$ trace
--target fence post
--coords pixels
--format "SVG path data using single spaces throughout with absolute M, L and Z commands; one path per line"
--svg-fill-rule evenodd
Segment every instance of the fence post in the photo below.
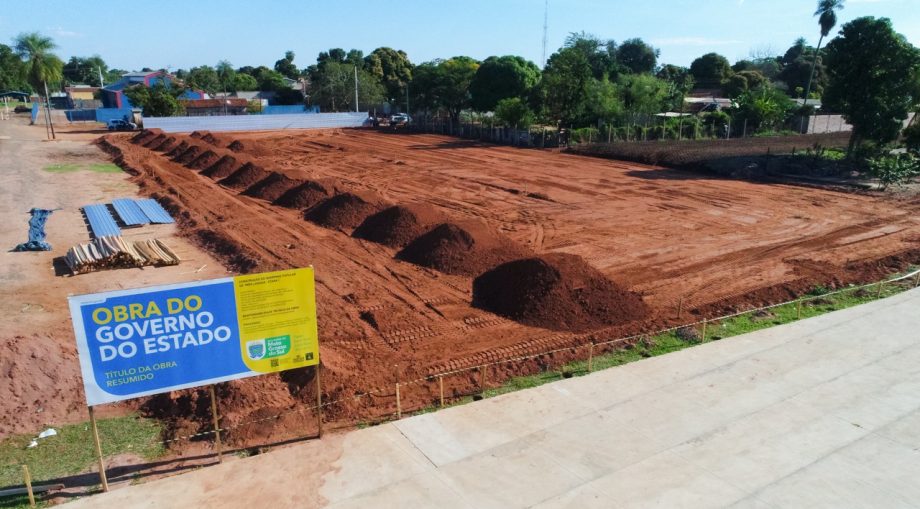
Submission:
M 592 341 L 589 345 L 589 355 L 587 365 L 587 370 L 589 373 L 592 372 L 593 368 L 593 359 L 594 349 L 595 345 L 593 339 Z
M 485 370 L 485 365 L 481 365 L 479 369 L 480 369 L 480 394 L 484 396 L 485 386 L 486 373 Z
M 440 407 L 444 408 L 444 394 L 443 375 L 438 375 L 439 387 L 440 403 Z
M 702 323 L 702 330 L 700 343 L 705 342 L 706 338 L 707 330 L 707 326 L 708 320 L 704 319 Z
M 321 364 L 317 362 L 316 369 L 316 381 L 317 391 L 316 395 L 317 401 L 317 416 L 318 434 L 318 438 L 322 438 L 323 430 L 323 418 L 322 395 L 320 372 L 321 368 Z
M 682 295 L 679 299 L 677 311 L 677 319 L 680 319 L 682 314 L 683 304 L 684 298 Z
M 33 490 L 31 476 L 27 465 L 23 464 L 22 467 L 24 483 L 26 487 L 29 500 L 30 507 L 36 507 L 36 504 Z
M 802 300 L 798 300 L 797 303 L 796 316 L 796 320 L 801 319 L 802 304 Z
M 747 130 L 748 120 L 746 117 L 744 120 L 743 134 L 743 138 L 747 136 Z
M 108 493 L 108 486 L 101 446 L 96 419 L 94 413 L 94 406 L 89 406 L 88 408 L 91 424 L 99 469 L 99 476 L 103 491 Z
M 884 281 L 880 281 L 878 287 L 876 298 L 880 300 L 882 292 Z
M 920 287 L 920 272 L 919 270 L 915 279 L 915 283 L 914 286 L 916 287 Z
M 395 387 L 396 391 L 397 414 L 397 419 L 401 419 L 401 405 L 400 388 L 400 384 L 401 383 L 397 382 Z
M 216 395 L 216 392 L 213 384 L 209 386 L 209 391 L 213 424 L 215 432 L 215 446 L 219 463 L 222 463 L 222 446 L 219 423 L 219 418 Z

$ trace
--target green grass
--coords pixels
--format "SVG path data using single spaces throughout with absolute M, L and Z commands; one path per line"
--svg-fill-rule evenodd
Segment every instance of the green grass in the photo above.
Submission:
M 26 448 L 35 435 L 29 434 L 11 436 L 0 441 L 0 487 L 22 486 L 23 482 L 21 465 L 27 464 L 35 484 L 88 471 L 96 466 L 94 442 L 89 422 L 56 427 L 58 435 L 38 440 L 38 447 Z M 120 454 L 134 454 L 146 460 L 154 459 L 166 452 L 161 440 L 162 426 L 158 421 L 131 416 L 97 420 L 104 456 L 108 457 Z M 24 496 L 0 498 L 0 507 L 28 507 L 28 499 Z
M 66 173 L 84 170 L 100 173 L 119 173 L 123 171 L 121 168 L 114 164 L 108 163 L 79 164 L 75 163 L 62 163 L 60 164 L 54 164 L 44 167 L 44 170 L 53 173 Z

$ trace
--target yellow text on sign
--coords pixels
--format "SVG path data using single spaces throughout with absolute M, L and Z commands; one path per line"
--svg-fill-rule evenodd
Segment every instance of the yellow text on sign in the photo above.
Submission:
M 276 372 L 306 366 L 316 365 L 319 361 L 318 338 L 316 315 L 314 272 L 312 267 L 234 277 L 234 287 L 243 361 L 252 371 L 264 373 Z

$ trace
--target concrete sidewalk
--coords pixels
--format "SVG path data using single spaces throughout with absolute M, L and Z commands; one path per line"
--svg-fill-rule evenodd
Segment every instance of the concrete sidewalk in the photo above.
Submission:
M 707 344 L 585 376 L 328 438 L 72 502 L 66 507 L 306 507 L 327 505 L 334 508 L 397 507 L 479 508 L 742 507 L 908 508 L 920 506 L 920 289 L 887 299 L 783 326 Z

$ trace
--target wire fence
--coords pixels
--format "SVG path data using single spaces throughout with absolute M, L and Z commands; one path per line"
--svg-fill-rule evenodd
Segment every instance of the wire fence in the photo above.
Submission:
M 867 284 L 850 286 L 832 291 L 818 292 L 787 301 L 757 307 L 713 317 L 706 317 L 690 320 L 671 327 L 651 330 L 623 337 L 600 340 L 592 333 L 589 341 L 571 343 L 533 353 L 526 353 L 463 367 L 443 370 L 406 380 L 399 380 L 399 372 L 395 371 L 395 382 L 391 385 L 335 398 L 320 394 L 317 404 L 304 405 L 281 412 L 228 425 L 217 425 L 208 430 L 154 441 L 144 445 L 157 445 L 166 448 L 178 442 L 208 439 L 213 439 L 219 456 L 220 436 L 241 429 L 281 420 L 295 415 L 315 417 L 318 433 L 314 435 L 299 435 L 292 437 L 291 441 L 323 436 L 324 415 L 331 415 L 330 409 L 348 402 L 370 401 L 374 398 L 382 398 L 383 404 L 378 399 L 372 406 L 381 410 L 375 415 L 364 416 L 367 420 L 377 423 L 400 419 L 405 415 L 432 410 L 469 398 L 478 399 L 494 385 L 500 386 L 509 378 L 533 373 L 557 373 L 563 379 L 574 375 L 573 361 L 585 364 L 580 370 L 582 375 L 592 372 L 596 362 L 606 353 L 616 352 L 654 338 L 688 329 L 696 330 L 698 337 L 693 343 L 704 343 L 709 338 L 707 328 L 737 317 L 761 313 L 784 306 L 795 306 L 797 320 L 802 317 L 803 306 L 810 302 L 848 293 L 863 292 L 863 297 L 881 299 L 886 288 L 889 295 L 920 286 L 920 269 L 902 275 Z M 23 471 L 24 486 L 32 482 L 21 464 L 0 465 L 0 479 L 10 478 L 12 471 Z M 23 496 L 25 488 L 0 489 L 0 496 Z M 424 397 L 406 398 L 406 390 L 420 391 Z M 676 318 L 680 319 L 684 311 L 682 298 L 677 305 Z M 448 384 L 445 392 L 445 380 L 459 377 L 461 381 Z M 505 373 L 495 374 L 500 366 L 510 366 Z M 541 361 L 538 366 L 526 366 L 526 362 Z M 356 425 L 352 422 L 343 427 L 351 428 Z M 553 358 L 558 354 L 568 354 Z M 490 368 L 493 376 L 489 377 Z

